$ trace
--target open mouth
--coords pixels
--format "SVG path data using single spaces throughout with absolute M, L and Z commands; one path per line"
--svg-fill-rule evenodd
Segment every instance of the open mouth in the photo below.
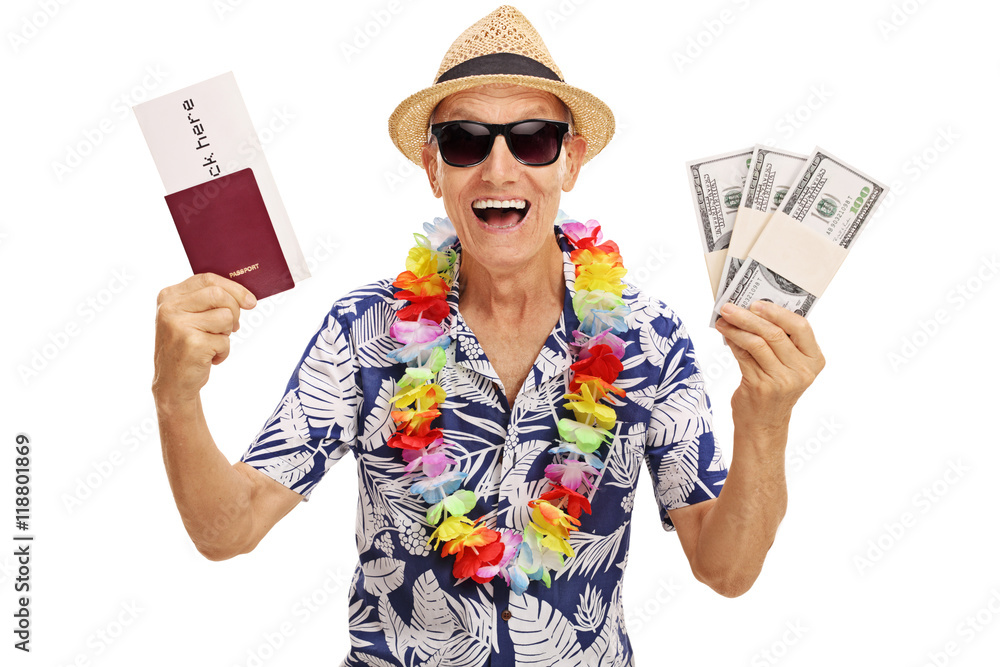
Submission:
M 495 229 L 507 229 L 515 227 L 522 222 L 530 208 L 531 204 L 524 199 L 507 199 L 503 200 L 491 199 L 480 199 L 472 202 L 472 209 L 477 218 L 488 226 Z

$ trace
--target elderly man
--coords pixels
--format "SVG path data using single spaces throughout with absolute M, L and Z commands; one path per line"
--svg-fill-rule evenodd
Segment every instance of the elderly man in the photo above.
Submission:
M 621 590 L 636 485 L 644 459 L 653 479 L 664 528 L 676 531 L 695 577 L 724 596 L 739 596 L 754 583 L 785 510 L 784 451 L 791 408 L 825 363 L 806 320 L 771 303 L 725 309 L 717 325 L 739 363 L 744 379 L 731 400 L 735 428 L 732 466 L 728 471 L 712 433 L 709 400 L 684 327 L 667 306 L 623 282 L 620 250 L 593 222 L 557 221 L 561 192 L 572 190 L 583 164 L 600 151 L 614 133 L 612 112 L 594 96 L 566 84 L 537 33 L 516 9 L 504 6 L 470 27 L 448 50 L 433 86 L 406 99 L 390 118 L 390 133 L 400 151 L 424 167 L 434 196 L 442 199 L 448 218 L 427 226 L 398 277 L 361 288 L 334 303 L 289 381 L 284 397 L 239 462 L 230 465 L 213 443 L 198 399 L 212 366 L 229 356 L 228 336 L 255 299 L 242 286 L 213 274 L 197 275 L 159 293 L 154 391 L 166 469 L 185 526 L 201 554 L 216 561 L 251 551 L 276 522 L 310 494 L 327 469 L 350 450 L 359 468 L 358 563 L 350 595 L 352 649 L 344 665 L 628 665 L 634 661 L 624 623 Z

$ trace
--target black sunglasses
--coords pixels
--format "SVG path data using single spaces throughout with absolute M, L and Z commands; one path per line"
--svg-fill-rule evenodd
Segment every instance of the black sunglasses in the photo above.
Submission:
M 490 155 L 497 134 L 504 136 L 508 148 L 513 156 L 523 164 L 531 166 L 543 166 L 554 163 L 559 156 L 563 139 L 570 129 L 567 122 L 538 119 L 531 119 L 504 124 L 492 124 L 473 121 L 454 121 L 432 124 L 431 133 L 437 140 L 440 153 L 446 164 L 457 167 L 470 167 L 482 163 Z

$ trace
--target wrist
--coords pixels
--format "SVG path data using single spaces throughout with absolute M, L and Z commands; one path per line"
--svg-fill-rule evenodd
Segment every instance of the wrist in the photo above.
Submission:
M 788 419 L 780 417 L 763 419 L 759 418 L 738 418 L 734 414 L 734 447 L 738 447 L 744 451 L 751 450 L 764 459 L 774 455 L 780 455 L 783 459 L 788 437 Z
M 181 414 L 190 414 L 196 412 L 200 409 L 200 394 L 187 395 L 158 386 L 154 383 L 152 390 L 156 411 L 160 417 L 170 417 Z
M 732 413 L 735 430 L 741 431 L 749 435 L 764 437 L 772 437 L 776 435 L 787 434 L 788 427 L 791 416 L 791 407 L 786 409 L 772 405 L 764 409 L 757 407 L 738 403 L 734 401 Z

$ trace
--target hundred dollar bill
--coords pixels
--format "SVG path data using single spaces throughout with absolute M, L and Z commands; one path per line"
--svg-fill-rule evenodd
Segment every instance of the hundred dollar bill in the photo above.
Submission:
M 817 298 L 780 275 L 771 271 L 755 260 L 749 259 L 744 262 L 733 283 L 727 291 L 728 298 L 718 304 L 718 308 L 727 301 L 747 309 L 756 300 L 765 300 L 775 303 L 805 317 L 809 312 Z M 711 319 L 713 325 L 720 315 L 716 311 Z
M 686 163 L 688 177 L 695 208 L 696 218 L 705 256 L 713 294 L 717 293 L 722 269 L 748 172 L 752 148 L 741 150 L 692 161 Z
M 750 160 L 750 166 L 742 194 L 741 203 L 736 215 L 722 275 L 715 297 L 719 299 L 736 274 L 760 232 L 773 213 L 780 205 L 806 161 L 807 156 L 772 148 L 762 145 L 756 145 Z
M 806 317 L 869 220 L 885 198 L 888 188 L 817 146 L 809 156 L 767 227 L 750 250 L 748 257 L 717 301 L 713 310 L 712 325 L 718 317 L 723 303 L 730 302 L 746 307 L 755 300 L 772 301 Z M 796 224 L 805 225 L 812 233 L 797 231 Z M 774 230 L 796 238 L 786 239 Z M 786 240 L 792 247 L 780 246 Z

